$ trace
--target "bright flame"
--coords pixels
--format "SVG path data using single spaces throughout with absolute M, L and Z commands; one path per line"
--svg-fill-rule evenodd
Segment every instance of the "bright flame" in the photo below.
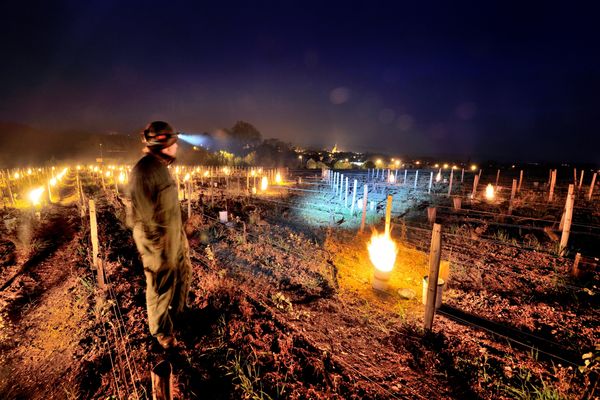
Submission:
M 106 177 L 110 177 L 111 175 L 111 171 L 106 171 L 105 175 Z
M 396 160 L 395 163 L 395 164 L 397 168 L 400 164 L 400 160 Z
M 377 159 L 376 162 L 377 165 L 381 164 L 382 160 L 381 159 Z
M 125 175 L 122 171 L 119 175 L 118 179 L 119 183 L 123 184 L 124 182 L 125 184 L 125 179 L 126 179 Z
M 388 182 L 393 184 L 394 182 L 395 184 L 396 179 L 394 174 L 389 174 Z
M 14 177 L 14 179 L 18 179 L 20 178 L 20 174 L 17 172 L 15 172 Z
M 224 167 L 223 170 L 223 171 L 225 175 L 229 175 L 230 171 L 228 167 Z
M 32 174 L 32 171 L 30 167 L 27 171 L 27 174 L 30 175 Z
M 282 180 L 281 175 L 278 171 L 275 177 L 275 182 L 278 184 L 280 184 Z
M 40 187 L 30 191 L 28 196 L 30 200 L 33 205 L 37 205 L 40 204 L 41 198 L 42 195 L 44 191 L 44 187 Z
M 256 171 L 254 170 L 251 171 L 251 175 L 253 178 L 256 174 Z
M 187 174 L 185 175 L 183 181 L 185 182 L 189 181 L 191 177 L 189 173 L 185 173 Z
M 204 176 L 207 177 L 209 176 L 209 171 L 208 170 L 204 172 Z
M 368 249 L 370 260 L 377 269 L 383 272 L 388 272 L 392 271 L 398 250 L 396 245 L 389 235 L 374 232 L 368 245 Z
M 435 179 L 437 181 L 435 182 L 440 182 L 441 180 L 441 172 L 438 172 Z
M 55 186 L 57 183 L 57 179 L 55 178 L 51 178 L 49 182 L 50 186 Z
M 262 191 L 266 191 L 268 187 L 268 180 L 266 176 L 263 176 L 261 182 L 261 189 Z
M 439 164 L 436 163 L 434 166 L 435 168 L 439 168 Z
M 252 194 L 256 194 L 257 192 L 257 190 L 255 186 L 253 186 L 252 189 Z
M 486 199 L 491 200 L 493 200 L 495 196 L 493 184 L 489 183 L 486 188 L 486 192 L 485 195 Z

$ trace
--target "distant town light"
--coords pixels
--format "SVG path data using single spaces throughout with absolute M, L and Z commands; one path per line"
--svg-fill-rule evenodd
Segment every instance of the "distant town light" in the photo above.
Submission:
M 443 166 L 444 169 L 446 169 L 450 166 L 446 163 L 444 163 Z
M 470 169 L 472 170 L 470 171 L 473 171 L 477 170 L 477 166 L 475 165 L 471 165 Z

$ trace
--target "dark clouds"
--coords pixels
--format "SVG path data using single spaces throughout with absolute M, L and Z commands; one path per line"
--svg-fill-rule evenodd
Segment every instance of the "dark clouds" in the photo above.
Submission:
M 554 6 L 547 3 L 474 3 L 441 2 L 407 6 L 394 2 L 246 2 L 235 7 L 232 3 L 84 1 L 4 4 L 0 40 L 6 56 L 0 66 L 0 119 L 30 124 L 40 128 L 130 132 L 153 118 L 165 118 L 184 130 L 207 131 L 231 125 L 240 118 L 255 124 L 266 135 L 302 144 L 339 145 L 343 148 L 371 149 L 410 155 L 456 154 L 461 156 L 593 161 L 599 162 L 597 133 L 599 129 L 600 57 L 597 48 L 599 36 L 594 20 L 595 10 L 575 5 Z

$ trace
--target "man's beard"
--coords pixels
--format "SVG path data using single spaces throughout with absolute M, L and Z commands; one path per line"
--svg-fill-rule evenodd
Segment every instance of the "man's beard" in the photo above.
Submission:
M 155 149 L 147 147 L 146 148 L 143 152 L 149 153 L 157 157 L 162 162 L 167 166 L 172 164 L 176 159 L 176 158 L 177 157 L 168 155 L 162 152 L 162 149 Z

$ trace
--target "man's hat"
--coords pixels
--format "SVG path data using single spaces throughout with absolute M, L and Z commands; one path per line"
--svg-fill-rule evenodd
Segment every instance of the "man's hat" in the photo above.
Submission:
M 173 128 L 166 122 L 162 121 L 154 121 L 147 125 L 147 126 L 142 133 L 143 137 L 143 141 L 147 147 L 153 150 L 160 150 L 168 147 L 177 141 L 179 132 L 175 132 Z

